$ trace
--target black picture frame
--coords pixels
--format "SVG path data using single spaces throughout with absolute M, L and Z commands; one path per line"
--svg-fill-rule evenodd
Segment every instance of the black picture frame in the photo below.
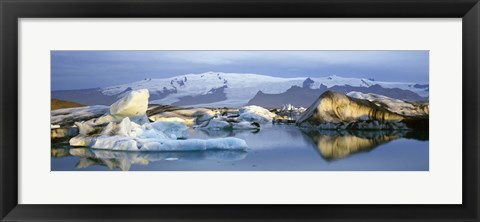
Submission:
M 477 0 L 276 0 L 145 0 L 141 1 L 129 0 L 108 1 L 78 0 L 0 0 L 1 33 L 0 118 L 0 192 L 1 198 L 0 215 L 1 221 L 148 221 L 156 220 L 165 221 L 213 220 L 222 221 L 368 221 L 376 220 L 387 221 L 479 221 L 479 142 L 478 137 L 479 117 L 479 103 L 480 5 Z M 463 176 L 463 204 L 459 205 L 32 205 L 18 204 L 18 114 L 18 18 L 46 18 L 68 18 L 85 17 L 89 18 L 154 17 L 203 17 L 224 18 L 231 17 L 288 18 L 301 17 L 305 18 L 324 17 L 395 18 L 399 17 L 416 18 L 438 18 L 451 17 L 462 18 L 463 70 L 462 80 L 463 136 Z

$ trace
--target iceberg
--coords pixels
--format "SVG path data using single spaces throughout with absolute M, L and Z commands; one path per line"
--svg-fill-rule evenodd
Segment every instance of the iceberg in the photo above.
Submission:
M 89 120 L 85 122 L 74 122 L 79 131 L 78 135 L 70 139 L 69 144 L 76 147 L 90 147 L 96 149 L 116 150 L 127 151 L 178 151 L 211 150 L 221 149 L 230 150 L 244 150 L 248 147 L 245 141 L 237 138 L 227 138 L 203 140 L 199 139 L 188 139 L 188 128 L 185 121 L 174 119 L 158 119 L 152 123 L 148 120 L 146 113 L 148 108 L 148 101 L 149 95 L 148 90 L 141 89 L 128 92 L 123 98 L 111 105 L 109 112 L 98 118 Z M 231 129 L 231 124 L 225 121 L 221 120 L 210 119 L 209 113 L 204 110 L 185 110 L 183 114 L 187 114 L 199 118 L 203 121 L 209 119 L 209 125 L 218 127 L 227 124 Z
M 205 122 L 202 124 L 195 127 L 198 128 L 199 128 L 211 130 L 230 130 L 233 128 L 232 123 L 228 122 L 226 119 L 222 118 L 215 118 L 208 121 L 209 122 Z
M 366 130 L 410 130 L 414 129 L 421 130 L 428 130 L 428 116 L 409 116 L 393 112 L 383 106 L 380 106 L 368 100 L 355 98 L 337 92 L 327 91 L 320 96 L 299 118 L 296 122 L 298 126 L 306 128 L 331 129 Z
M 217 150 L 246 150 L 248 147 L 245 141 L 241 139 L 231 137 L 211 139 L 196 139 L 178 140 L 168 139 L 146 138 L 141 138 L 125 136 L 120 136 L 101 136 L 94 138 L 81 136 L 76 138 L 74 141 L 79 141 L 78 144 L 96 149 L 122 151 L 194 151 Z M 72 139 L 70 144 L 72 145 Z
M 183 108 L 172 106 L 167 106 L 155 105 L 147 111 L 150 120 L 154 122 L 157 121 L 164 121 L 168 120 L 175 121 L 181 121 L 186 122 L 187 126 L 191 126 L 200 124 L 213 118 L 217 113 L 211 109 L 203 108 Z
M 59 126 L 56 128 L 60 128 L 62 126 L 71 126 L 76 122 L 83 121 L 99 117 L 103 115 L 108 112 L 109 108 L 108 106 L 98 105 L 93 105 L 95 106 L 90 106 L 74 108 L 69 108 L 59 109 L 51 111 L 51 125 Z
M 127 94 L 119 100 L 114 103 L 110 106 L 110 114 L 114 116 L 122 118 L 123 117 L 131 117 L 140 116 L 146 114 L 148 106 L 149 91 L 146 89 L 141 89 L 137 90 L 134 90 Z
M 116 150 L 127 151 L 190 151 L 213 150 L 244 150 L 248 148 L 246 142 L 241 139 L 231 137 L 205 140 L 201 139 L 186 139 L 188 136 L 188 129 L 184 123 L 178 122 L 162 122 L 148 123 L 141 126 L 131 121 L 127 117 L 119 123 L 108 123 L 100 134 L 95 134 L 91 135 L 92 131 L 87 124 L 79 125 L 81 129 L 86 126 L 87 129 L 82 129 L 82 133 L 70 139 L 70 145 L 77 147 L 90 147 L 96 149 Z
M 332 123 L 332 124 L 356 122 L 357 121 L 400 121 L 404 119 L 404 117 L 398 114 L 389 111 L 372 103 L 370 101 L 353 98 L 337 92 L 327 91 L 320 96 L 299 118 L 296 123 L 297 125 L 301 125 L 305 123 L 309 123 L 315 125 Z
M 118 136 L 101 136 L 96 138 L 93 142 L 90 147 L 92 148 L 101 149 L 119 150 L 126 151 L 137 151 L 139 150 L 137 141 L 133 138 L 132 137 Z
M 372 93 L 365 93 L 353 91 L 345 95 L 355 98 L 367 100 L 374 103 L 378 106 L 383 107 L 392 112 L 403 115 L 408 116 L 429 116 L 429 106 L 428 102 L 413 102 L 396 99 L 385 96 Z
M 271 122 L 276 115 L 263 107 L 252 105 L 243 107 L 239 110 L 240 114 L 240 115 L 237 120 L 243 121 L 254 122 L 258 122 L 263 124 L 266 123 Z
M 148 108 L 149 91 L 145 89 L 140 89 L 138 90 L 134 90 L 127 93 L 120 99 L 111 105 L 109 109 L 109 112 L 95 119 L 92 119 L 86 122 L 91 125 L 98 125 L 111 122 L 117 122 L 123 120 L 125 117 L 129 117 L 130 120 L 139 124 L 144 124 L 149 122 L 146 112 Z
M 188 138 L 188 128 L 185 123 L 174 121 L 158 121 L 151 124 L 150 125 L 156 130 L 161 132 L 171 139 L 184 139 Z M 147 124 L 143 126 L 150 126 Z
M 247 129 L 245 130 L 252 129 L 259 129 L 260 127 L 261 126 L 257 123 L 253 122 L 242 121 L 238 123 L 236 123 L 233 125 L 233 129 L 241 130 L 242 129 Z

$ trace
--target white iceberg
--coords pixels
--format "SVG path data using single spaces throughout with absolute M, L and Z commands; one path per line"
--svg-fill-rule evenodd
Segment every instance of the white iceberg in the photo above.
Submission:
M 149 91 L 145 89 L 140 89 L 138 90 L 134 90 L 127 93 L 120 99 L 114 103 L 110 107 L 109 112 L 98 118 L 87 121 L 88 124 L 93 125 L 98 125 L 110 122 L 117 122 L 122 120 L 126 117 L 129 117 L 130 120 L 139 124 L 143 124 L 149 122 L 146 112 L 148 108 Z
M 161 132 L 171 139 L 184 139 L 188 138 L 188 128 L 185 124 L 185 123 L 174 121 L 158 121 L 151 124 L 147 124 L 143 125 L 150 125 L 156 130 Z
M 230 137 L 225 138 L 207 139 L 208 140 L 198 139 L 177 140 L 169 139 L 143 138 L 124 136 L 100 136 L 88 141 L 84 136 L 82 141 L 85 144 L 89 142 L 90 148 L 99 149 L 125 151 L 192 151 L 215 150 L 246 150 L 248 147 L 245 141 L 241 139 Z
M 189 151 L 212 150 L 245 150 L 248 146 L 244 140 L 235 138 L 224 138 L 203 140 L 201 139 L 194 139 L 180 140 L 188 137 L 188 128 L 184 123 L 180 122 L 158 121 L 154 123 L 148 123 L 139 125 L 131 121 L 126 117 L 119 123 L 111 122 L 102 129 L 100 134 L 96 134 L 99 130 L 95 127 L 83 123 L 77 124 L 81 133 L 70 140 L 70 146 L 90 147 L 96 149 L 116 150 L 127 151 Z
M 244 121 L 252 122 L 267 123 L 272 121 L 272 119 L 277 115 L 262 107 L 253 105 L 243 107 L 239 110 L 240 114 L 240 115 L 237 120 Z
M 253 123 L 246 121 L 242 121 L 238 123 L 236 123 L 233 125 L 233 129 L 239 130 L 244 129 L 246 130 L 251 129 L 258 129 L 260 128 L 258 124 Z
M 92 145 L 94 143 L 96 138 L 94 137 L 82 135 L 77 135 L 69 140 L 69 142 L 70 146 L 77 147 L 88 147 Z
M 211 130 L 228 130 L 232 129 L 232 123 L 226 121 L 226 119 L 222 118 L 214 118 L 207 122 L 204 122 L 200 125 L 196 126 L 196 128 L 206 129 Z
M 148 106 L 149 91 L 146 89 L 140 89 L 138 90 L 133 90 L 117 101 L 110 106 L 110 114 L 114 116 L 123 117 L 132 117 L 144 115 L 146 113 Z
M 206 140 L 196 139 L 181 140 L 188 138 L 188 128 L 185 121 L 173 121 L 170 119 L 163 121 L 160 119 L 151 124 L 146 116 L 146 112 L 148 108 L 148 90 L 135 90 L 129 92 L 122 98 L 112 105 L 109 112 L 101 117 L 84 122 L 76 122 L 79 132 L 77 136 L 70 139 L 70 146 L 90 147 L 96 149 L 131 151 L 183 151 L 219 149 L 236 150 L 243 150 L 247 148 L 245 141 L 237 138 L 227 138 Z M 198 110 L 189 110 L 190 115 L 207 119 L 211 118 L 203 112 L 198 116 Z M 228 122 L 219 120 L 216 124 L 229 124 Z M 216 120 L 211 119 L 209 123 L 215 124 Z
M 125 151 L 138 151 L 138 144 L 136 140 L 132 137 L 118 136 L 100 136 L 95 139 L 91 145 L 91 148 L 102 149 L 118 150 Z

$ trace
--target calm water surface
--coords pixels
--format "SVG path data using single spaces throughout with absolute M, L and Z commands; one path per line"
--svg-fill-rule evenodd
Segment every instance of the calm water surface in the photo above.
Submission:
M 200 151 L 178 152 L 127 152 L 99 150 L 84 148 L 72 148 L 65 144 L 53 144 L 51 152 L 51 170 L 56 171 L 98 171 L 107 170 L 156 171 L 298 171 L 429 171 L 429 151 L 428 132 L 425 134 L 408 132 L 377 131 L 337 132 L 338 131 L 303 132 L 294 125 L 273 125 L 264 127 L 259 131 L 210 131 L 190 130 L 190 138 L 218 138 L 232 136 L 243 139 L 248 143 L 249 149 L 245 151 Z

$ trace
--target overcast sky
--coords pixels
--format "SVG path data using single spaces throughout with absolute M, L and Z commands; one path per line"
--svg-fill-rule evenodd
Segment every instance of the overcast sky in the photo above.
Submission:
M 252 73 L 283 77 L 315 77 L 326 76 L 334 74 L 339 76 L 348 77 L 373 78 L 380 81 L 395 81 L 427 83 L 429 78 L 429 51 L 51 51 L 52 90 L 77 89 L 93 88 L 116 85 L 141 80 L 145 78 L 164 78 L 191 73 L 201 73 L 210 71 L 221 72 Z

